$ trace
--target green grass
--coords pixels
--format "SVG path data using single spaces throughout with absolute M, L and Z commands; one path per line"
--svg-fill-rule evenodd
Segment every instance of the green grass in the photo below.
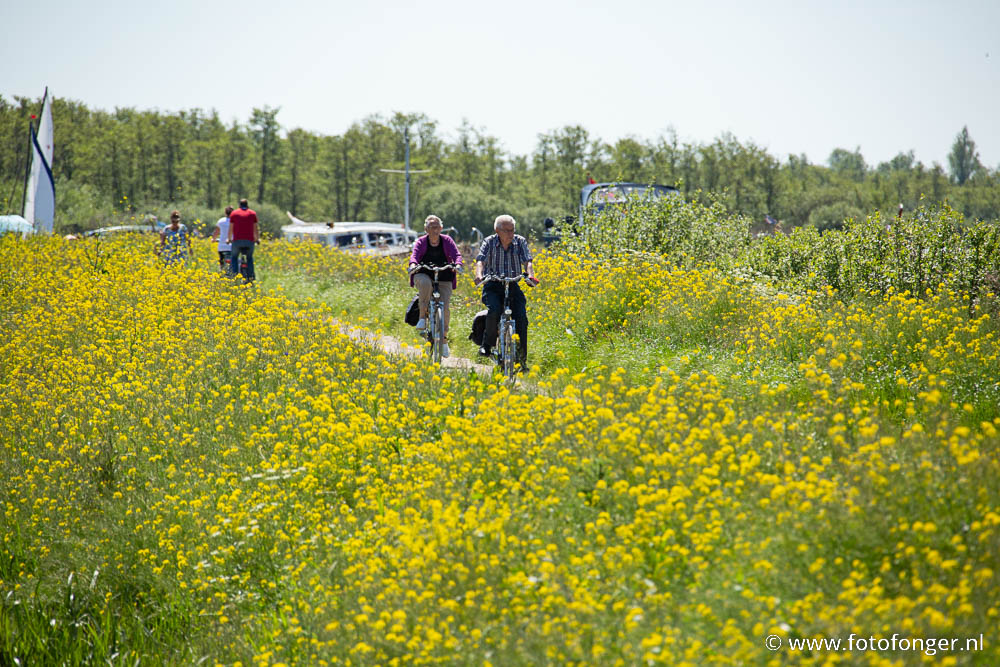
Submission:
M 353 324 L 382 332 L 414 347 L 424 347 L 428 344 L 404 319 L 405 312 L 416 292 L 403 280 L 381 280 L 347 281 L 309 274 L 275 272 L 265 274 L 260 281 L 261 288 L 279 289 L 290 298 L 306 303 L 311 302 L 321 303 L 330 309 L 334 316 L 348 324 Z M 479 301 L 479 291 L 472 288 L 467 280 L 453 293 L 451 304 L 451 324 L 449 334 L 449 348 L 452 356 L 478 360 L 478 348 L 469 339 L 472 316 L 485 307 Z

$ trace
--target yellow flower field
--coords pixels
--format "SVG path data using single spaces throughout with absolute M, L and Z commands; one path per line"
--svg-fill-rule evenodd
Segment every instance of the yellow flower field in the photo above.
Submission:
M 520 388 L 393 357 L 339 333 L 326 306 L 294 301 L 278 290 L 238 286 L 214 272 L 206 244 L 190 268 L 164 268 L 145 248 L 114 241 L 0 240 L 0 499 L 0 662 L 71 663 L 398 665 L 992 664 L 999 661 L 1000 487 L 997 328 L 989 316 L 969 319 L 959 294 L 896 294 L 843 304 L 824 292 L 794 295 L 705 268 L 681 270 L 648 258 L 620 265 L 542 254 L 537 264 L 543 285 L 529 295 L 537 372 Z M 276 266 L 367 284 L 401 277 L 392 261 L 332 256 L 319 248 L 275 243 L 262 254 L 260 274 Z M 794 650 L 791 640 L 850 636 L 959 639 L 947 650 Z M 560 364 L 591 344 L 611 344 L 649 366 L 639 374 L 608 364 L 581 369 Z M 985 644 L 965 651 L 967 637 Z

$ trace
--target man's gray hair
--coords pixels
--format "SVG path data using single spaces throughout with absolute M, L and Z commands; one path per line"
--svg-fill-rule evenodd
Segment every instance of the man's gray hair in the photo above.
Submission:
M 498 231 L 501 224 L 504 223 L 510 223 L 510 225 L 516 228 L 516 222 L 513 216 L 506 214 L 502 214 L 495 219 L 494 226 L 494 231 Z

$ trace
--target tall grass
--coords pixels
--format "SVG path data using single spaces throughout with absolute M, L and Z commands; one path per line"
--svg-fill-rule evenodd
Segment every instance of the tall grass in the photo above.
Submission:
M 792 289 L 705 266 L 680 267 L 669 259 L 540 253 L 537 263 L 542 285 L 529 296 L 536 370 L 526 390 L 391 357 L 340 334 L 330 323 L 340 299 L 404 302 L 410 292 L 399 264 L 326 254 L 302 244 L 261 246 L 261 276 L 285 266 L 284 291 L 238 287 L 216 273 L 206 243 L 190 268 L 164 268 L 142 247 L 109 243 L 2 239 L 0 243 L 0 430 L 10 436 L 0 443 L 0 656 L 7 663 L 438 664 L 738 664 L 915 661 L 934 657 L 912 652 L 771 653 L 763 638 L 877 636 L 988 638 L 984 651 L 945 654 L 959 664 L 991 664 L 999 657 L 990 637 L 1000 610 L 1000 477 L 996 369 L 999 339 L 994 318 L 968 312 L 966 294 L 939 289 L 922 298 L 887 290 L 846 300 L 833 290 Z M 365 316 L 373 326 L 383 315 L 374 307 Z M 325 285 L 326 305 L 309 292 Z

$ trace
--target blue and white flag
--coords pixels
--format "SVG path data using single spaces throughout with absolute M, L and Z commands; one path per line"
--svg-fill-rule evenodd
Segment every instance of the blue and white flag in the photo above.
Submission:
M 32 125 L 30 132 L 32 155 L 32 161 L 27 182 L 23 217 L 34 226 L 36 232 L 52 233 L 55 213 L 55 189 L 51 166 L 53 153 L 53 124 L 50 98 L 46 89 L 37 133 Z

